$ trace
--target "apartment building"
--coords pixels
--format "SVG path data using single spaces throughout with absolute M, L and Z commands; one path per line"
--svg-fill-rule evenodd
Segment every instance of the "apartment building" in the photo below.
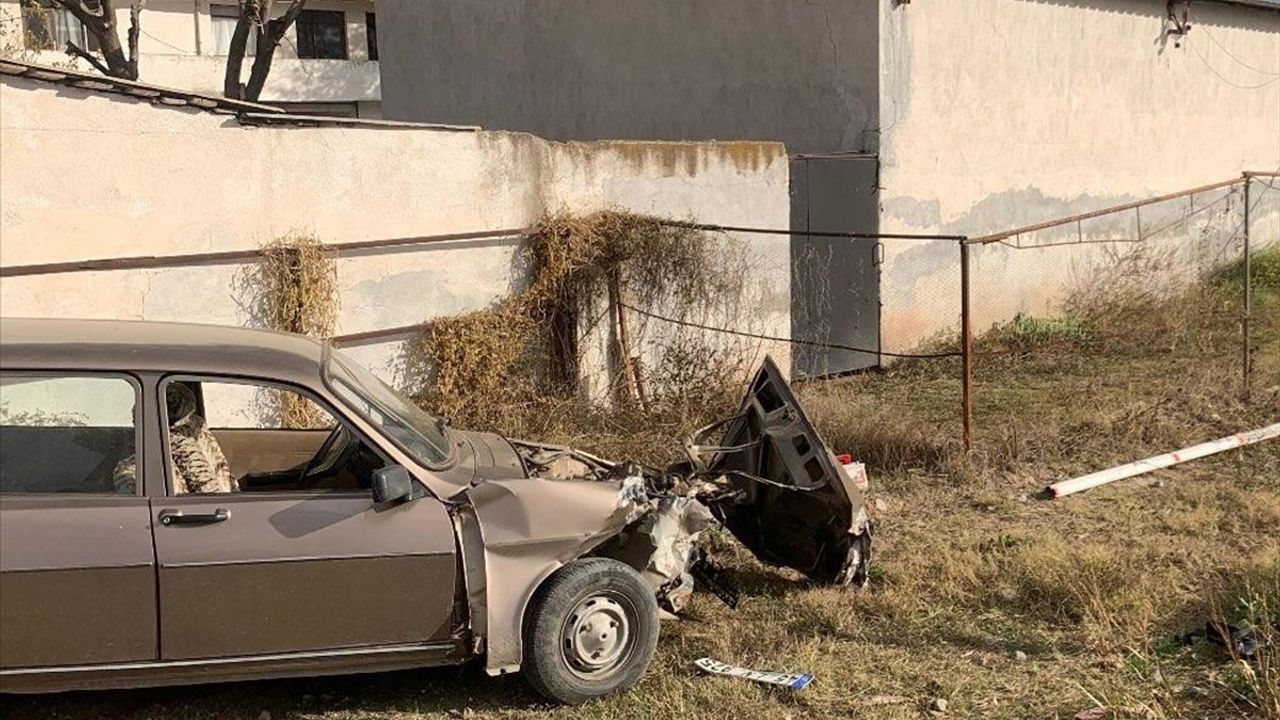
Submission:
M 381 119 L 382 115 L 375 9 L 372 0 L 316 0 L 310 1 L 277 50 L 270 76 L 260 100 L 298 113 Z M 238 4 L 233 0 L 149 0 L 140 16 L 139 69 L 140 81 L 206 94 L 222 93 L 227 54 L 238 15 Z M 45 64 L 73 64 L 80 69 L 90 69 L 86 62 L 69 57 L 63 50 L 69 40 L 91 51 L 95 46 L 93 39 L 70 13 L 51 0 L 0 0 L 0 46 L 7 55 Z M 129 3 L 125 0 L 117 3 L 122 39 L 129 26 Z M 252 62 L 247 58 L 243 69 L 246 80 Z M 287 3 L 278 2 L 280 13 Z

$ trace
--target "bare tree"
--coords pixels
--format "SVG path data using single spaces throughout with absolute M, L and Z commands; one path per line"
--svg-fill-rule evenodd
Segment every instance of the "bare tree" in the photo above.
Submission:
M 114 0 L 54 0 L 73 15 L 97 41 L 101 58 L 68 40 L 66 48 L 66 53 L 82 58 L 105 75 L 132 80 L 138 80 L 138 42 L 140 31 L 140 15 L 147 0 L 132 0 L 130 7 L 130 25 L 127 35 L 127 51 L 122 47 L 118 31 Z
M 224 82 L 224 94 L 227 98 L 254 101 L 258 100 L 270 71 L 275 50 L 285 34 L 305 7 L 307 0 L 289 0 L 287 8 L 280 17 L 272 19 L 273 0 L 240 0 L 240 14 L 230 42 Z M 254 33 L 256 48 L 248 83 L 244 84 L 240 81 L 250 33 Z

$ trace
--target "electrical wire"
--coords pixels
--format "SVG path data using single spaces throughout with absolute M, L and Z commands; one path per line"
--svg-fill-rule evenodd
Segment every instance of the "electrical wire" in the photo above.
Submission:
M 1199 59 L 1211 73 L 1224 83 L 1233 87 L 1244 90 L 1255 90 L 1264 88 L 1280 81 L 1280 75 L 1258 84 L 1254 85 L 1246 85 L 1238 83 L 1228 78 L 1212 66 L 1204 55 L 1199 50 L 1197 44 L 1190 41 L 1190 35 L 1184 43 L 1191 49 L 1193 55 Z
M 912 353 L 898 353 L 880 350 L 876 350 L 836 343 L 828 343 L 811 340 L 767 335 L 708 325 L 662 315 L 638 308 L 627 303 L 619 302 L 619 306 L 646 317 L 676 325 L 755 339 L 799 345 L 905 359 L 933 359 L 962 357 L 962 352 L 953 352 L 924 354 Z
M 1260 74 L 1270 76 L 1280 76 L 1280 71 L 1271 71 L 1262 69 L 1255 67 L 1241 59 L 1232 53 L 1219 41 L 1202 25 L 1198 29 L 1216 45 L 1231 59 L 1241 66 Z
M 178 47 L 171 44 L 162 39 L 151 34 L 144 29 L 139 28 L 140 33 L 150 39 L 183 55 L 193 56 L 197 55 L 194 51 Z

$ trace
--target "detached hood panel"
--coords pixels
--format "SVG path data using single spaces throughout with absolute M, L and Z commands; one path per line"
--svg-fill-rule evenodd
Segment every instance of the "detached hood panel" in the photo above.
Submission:
M 820 437 L 772 359 L 767 358 L 750 385 L 737 416 L 702 430 L 689 441 L 688 452 L 697 469 L 707 476 L 722 475 L 727 481 L 725 491 L 703 500 L 739 541 L 765 562 L 795 569 L 815 580 L 844 585 L 865 583 L 870 546 L 870 530 L 864 507 L 864 495 Z M 719 433 L 718 445 L 706 445 Z

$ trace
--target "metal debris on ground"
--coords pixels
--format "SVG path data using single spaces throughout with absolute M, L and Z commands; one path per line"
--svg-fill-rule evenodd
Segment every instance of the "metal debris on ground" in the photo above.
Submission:
M 740 596 L 737 586 L 729 575 L 728 571 L 708 557 L 704 549 L 696 546 L 694 550 L 694 555 L 689 567 L 689 574 L 699 583 L 732 609 L 736 609 L 738 605 Z
M 1256 625 L 1245 623 L 1238 625 L 1221 626 L 1211 622 L 1206 624 L 1205 636 L 1210 642 L 1226 647 L 1233 656 L 1245 660 L 1251 660 L 1258 656 L 1260 650 L 1265 648 L 1269 643 L 1269 633 L 1263 628 Z M 1280 632 L 1280 622 L 1273 627 L 1276 632 Z
M 801 690 L 811 684 L 814 678 L 813 674 L 793 674 L 769 671 L 760 671 L 731 665 L 709 658 L 701 658 L 695 661 L 695 666 L 704 672 L 732 677 L 742 678 L 760 683 L 784 687 L 794 690 Z

